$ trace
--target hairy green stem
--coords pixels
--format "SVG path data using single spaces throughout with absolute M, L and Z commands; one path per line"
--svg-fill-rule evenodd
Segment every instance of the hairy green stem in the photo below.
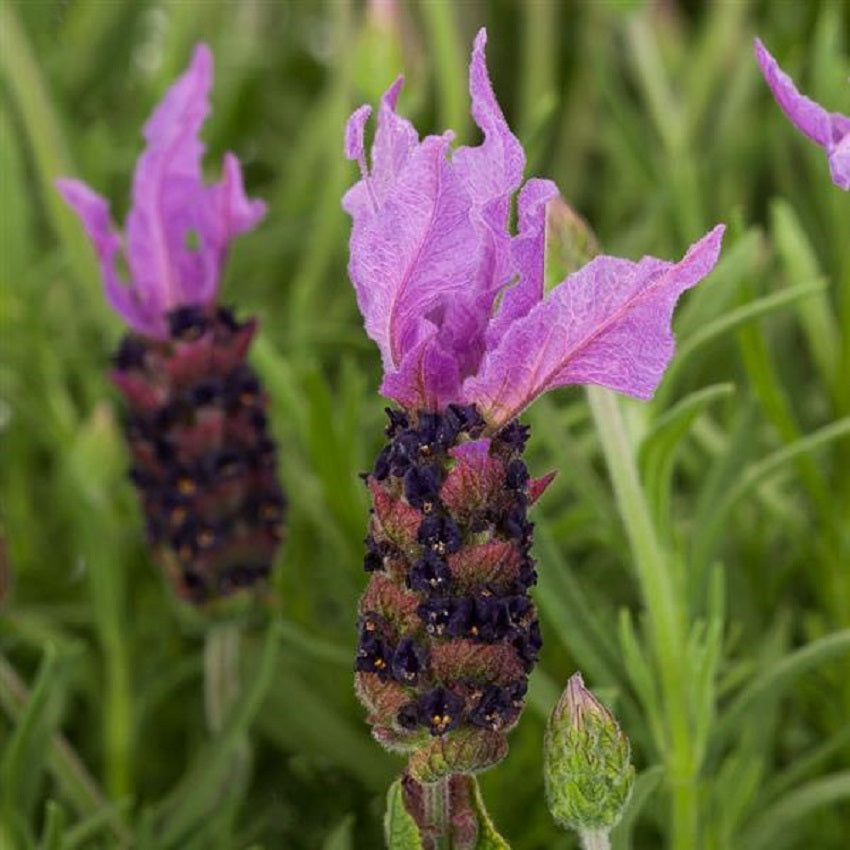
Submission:
M 610 850 L 611 846 L 608 830 L 582 830 L 580 834 L 583 850 Z
M 206 635 L 204 650 L 204 663 L 205 709 L 209 731 L 216 736 L 222 731 L 227 717 L 238 698 L 240 691 L 239 658 L 240 642 L 240 630 L 238 625 L 232 622 L 212 624 Z
M 451 850 L 452 846 L 451 827 L 451 775 L 447 775 L 433 783 L 423 784 L 424 808 L 428 834 L 432 841 L 433 850 Z
M 611 391 L 590 387 L 587 391 L 591 409 L 601 441 L 619 509 L 625 525 L 647 614 L 649 635 L 661 682 L 664 706 L 666 740 L 658 742 L 666 762 L 672 797 L 672 850 L 691 850 L 696 844 L 698 821 L 696 777 L 699 768 L 695 753 L 696 742 L 691 729 L 685 649 L 688 637 L 687 618 L 679 603 L 675 577 L 669 557 L 660 544 L 639 478 L 634 451 L 617 397 Z

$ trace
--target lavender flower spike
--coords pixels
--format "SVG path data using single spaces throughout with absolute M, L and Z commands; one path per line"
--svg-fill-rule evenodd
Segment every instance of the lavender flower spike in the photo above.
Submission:
M 813 100 L 799 93 L 793 81 L 780 67 L 761 41 L 756 37 L 754 44 L 756 55 L 763 74 L 779 106 L 797 129 L 827 152 L 832 181 L 840 188 L 850 192 L 850 117 L 836 112 L 830 113 Z
M 364 106 L 351 116 L 346 136 L 346 155 L 359 163 L 363 178 L 347 192 L 342 205 L 353 218 L 349 270 L 368 332 L 381 349 L 385 373 L 382 392 L 408 409 L 440 410 L 450 403 L 476 404 L 492 429 L 509 422 L 543 392 L 568 383 L 597 383 L 643 399 L 651 396 L 674 350 L 669 321 L 679 294 L 702 279 L 716 263 L 723 229 L 720 225 L 696 243 L 678 264 L 647 257 L 637 263 L 601 255 L 544 297 L 543 266 L 546 203 L 558 194 L 552 181 L 531 179 L 521 188 L 524 150 L 506 124 L 488 78 L 484 56 L 486 33 L 482 28 L 476 39 L 470 69 L 472 114 L 485 136 L 482 145 L 451 150 L 451 132 L 419 140 L 413 126 L 394 111 L 401 83 L 400 79 L 387 91 L 380 106 L 370 168 L 364 152 L 363 130 L 370 111 Z M 519 189 L 517 234 L 508 232 L 509 202 Z
M 127 219 L 125 240 L 114 230 L 107 201 L 78 180 L 58 179 L 58 190 L 80 218 L 97 252 L 109 302 L 134 330 L 152 338 L 165 339 L 168 335 L 167 314 L 179 307 L 210 304 L 216 296 L 229 242 L 234 236 L 252 228 L 265 214 L 265 203 L 245 197 L 239 161 L 231 154 L 224 155 L 222 180 L 206 187 L 200 166 L 204 147 L 197 136 L 209 111 L 208 95 L 212 82 L 212 53 L 205 44 L 196 46 L 189 68 L 170 88 L 143 129 L 147 147 L 137 163 L 133 184 L 133 205 Z M 123 248 L 131 278 L 125 285 L 115 269 L 116 256 Z
M 132 461 L 130 476 L 137 489 L 146 521 L 148 540 L 181 597 L 200 605 L 218 608 L 220 600 L 238 591 L 263 589 L 282 537 L 285 499 L 276 476 L 276 446 L 268 434 L 265 397 L 257 376 L 245 361 L 257 321 L 239 322 L 231 311 L 215 301 L 230 238 L 254 226 L 266 211 L 263 203 L 246 199 L 238 159 L 225 155 L 222 181 L 205 187 L 200 169 L 203 146 L 197 137 L 209 109 L 208 95 L 212 80 L 212 54 L 203 43 L 196 48 L 189 69 L 173 84 L 143 129 L 147 147 L 138 162 L 133 183 L 133 205 L 127 221 L 125 242 L 114 229 L 106 201 L 78 180 L 57 180 L 59 191 L 79 216 L 97 252 L 109 301 L 130 326 L 113 359 L 112 379 L 126 400 L 125 433 Z M 131 277 L 127 285 L 118 276 L 114 260 L 123 247 Z
M 523 185 L 524 151 L 505 121 L 490 82 L 484 56 L 486 33 L 481 29 L 474 42 L 469 81 L 473 116 L 484 136 L 480 146 L 452 148 L 450 132 L 420 140 L 411 123 L 396 113 L 400 79 L 382 96 L 369 162 L 363 144 L 370 107 L 361 107 L 348 119 L 345 154 L 360 165 L 361 178 L 344 197 L 343 206 L 352 218 L 349 270 L 368 334 L 379 345 L 385 370 L 381 391 L 403 409 L 388 409 L 387 442 L 366 479 L 373 502 L 364 568 L 372 576 L 360 601 L 356 686 L 377 740 L 388 748 L 409 754 L 408 773 L 416 782 L 431 783 L 448 774 L 477 772 L 505 756 L 507 732 L 517 723 L 543 637 L 529 589 L 537 579 L 528 511 L 553 477 L 531 478 L 522 457 L 529 429 L 515 419 L 540 394 L 567 383 L 597 383 L 643 398 L 651 396 L 673 352 L 670 318 L 678 296 L 710 272 L 719 256 L 722 225 L 699 240 L 678 264 L 647 257 L 638 262 L 600 256 L 545 295 L 544 268 L 547 205 L 559 194 L 551 181 L 531 178 Z M 517 194 L 517 233 L 508 230 L 512 198 Z

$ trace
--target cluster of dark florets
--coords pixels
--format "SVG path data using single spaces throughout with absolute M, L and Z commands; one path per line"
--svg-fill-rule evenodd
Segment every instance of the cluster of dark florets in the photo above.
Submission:
M 366 479 L 373 492 L 373 517 L 363 567 L 373 576 L 361 601 L 357 660 L 358 690 L 382 738 L 403 749 L 405 736 L 413 747 L 421 730 L 438 737 L 459 728 L 504 731 L 516 723 L 525 697 L 528 676 L 542 644 L 536 612 L 527 590 L 537 579 L 530 552 L 533 524 L 527 519 L 529 474 L 521 458 L 529 428 L 513 422 L 491 437 L 482 437 L 486 426 L 474 406 L 450 406 L 444 413 L 389 411 L 388 441 Z M 476 460 L 466 461 L 460 447 L 475 440 Z
M 182 596 L 197 603 L 261 583 L 267 578 L 282 535 L 285 500 L 276 475 L 276 446 L 268 434 L 265 398 L 257 376 L 243 359 L 255 329 L 253 322 L 239 323 L 227 308 L 182 307 L 169 314 L 170 339 L 160 341 L 130 333 L 123 340 L 113 360 L 115 382 L 129 403 L 125 430 L 132 456 L 131 478 L 140 493 L 150 542 L 163 556 Z

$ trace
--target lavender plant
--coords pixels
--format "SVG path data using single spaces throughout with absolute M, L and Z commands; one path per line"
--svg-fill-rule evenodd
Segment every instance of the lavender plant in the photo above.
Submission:
M 59 179 L 56 187 L 79 216 L 97 254 L 108 301 L 130 327 L 113 358 L 112 378 L 128 405 L 125 433 L 132 458 L 131 475 L 145 515 L 148 538 L 179 595 L 195 604 L 213 603 L 241 589 L 263 587 L 282 536 L 284 497 L 276 476 L 276 447 L 267 430 L 266 401 L 260 382 L 245 358 L 256 329 L 256 320 L 239 321 L 230 308 L 217 303 L 218 290 L 231 239 L 255 226 L 266 212 L 264 203 L 245 196 L 239 162 L 233 154 L 225 154 L 221 181 L 206 186 L 200 169 L 204 148 L 198 134 L 208 113 L 213 59 L 207 45 L 196 46 L 189 68 L 170 88 L 142 131 L 148 145 L 137 164 L 133 182 L 133 201 L 123 239 L 112 224 L 108 203 L 79 180 Z M 123 255 L 130 275 L 124 281 L 115 264 Z
M 850 117 L 837 112 L 829 112 L 819 104 L 799 92 L 791 78 L 784 72 L 762 42 L 755 38 L 755 51 L 760 68 L 778 104 L 795 127 L 811 140 L 826 151 L 833 182 L 840 188 L 850 191 Z
M 520 717 L 530 673 L 542 644 L 537 615 L 528 590 L 537 580 L 528 511 L 553 477 L 531 478 L 522 457 L 530 431 L 517 418 L 541 394 L 567 384 L 595 384 L 649 399 L 673 352 L 670 318 L 679 295 L 705 277 L 717 261 L 724 227 L 718 226 L 691 247 L 679 264 L 648 257 L 636 262 L 601 255 L 544 294 L 544 258 L 547 204 L 559 196 L 553 182 L 534 178 L 523 184 L 524 150 L 505 122 L 486 71 L 484 29 L 475 39 L 469 74 L 472 115 L 485 136 L 480 146 L 451 149 L 452 131 L 420 140 L 413 126 L 395 111 L 402 82 L 399 78 L 381 99 L 370 164 L 365 155 L 364 130 L 371 107 L 355 110 L 346 129 L 346 156 L 358 163 L 362 177 L 342 201 L 352 220 L 349 270 L 368 335 L 380 346 L 384 370 L 381 392 L 399 406 L 389 409 L 388 442 L 365 478 L 372 497 L 372 516 L 364 566 L 371 578 L 360 601 L 356 683 L 376 739 L 387 748 L 408 755 L 407 776 L 427 787 L 441 785 L 444 805 L 451 801 L 449 776 L 475 773 L 500 761 L 507 752 L 506 735 Z M 449 835 L 448 813 L 441 826 L 428 821 L 429 834 Z M 517 232 L 509 228 L 511 202 L 517 192 Z

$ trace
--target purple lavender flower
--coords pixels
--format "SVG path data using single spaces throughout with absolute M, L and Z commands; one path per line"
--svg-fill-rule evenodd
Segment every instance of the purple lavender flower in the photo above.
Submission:
M 142 130 L 147 146 L 136 167 L 133 183 L 133 205 L 127 219 L 125 239 L 113 227 L 107 201 L 78 180 L 58 179 L 59 192 L 78 214 L 98 256 L 109 302 L 134 330 L 151 338 L 166 339 L 169 335 L 167 315 L 177 308 L 192 305 L 207 306 L 215 300 L 230 239 L 254 227 L 265 213 L 265 203 L 245 196 L 239 160 L 229 153 L 224 156 L 222 180 L 206 187 L 200 167 L 204 149 L 198 135 L 210 108 L 208 97 L 212 82 L 212 53 L 205 44 L 196 46 L 189 68 L 170 88 Z M 131 277 L 125 285 L 115 269 L 115 259 L 123 249 Z
M 802 133 L 826 151 L 833 182 L 840 188 L 850 191 L 850 117 L 836 112 L 830 113 L 817 103 L 799 92 L 791 78 L 783 71 L 761 41 L 756 37 L 754 44 L 756 55 L 763 74 L 778 104 L 794 126 Z
M 56 184 L 63 197 L 78 214 L 98 256 L 108 301 L 130 327 L 115 356 L 112 377 L 130 406 L 125 427 L 133 464 L 129 475 L 139 491 L 150 539 L 182 597 L 201 603 L 264 581 L 281 539 L 284 497 L 276 478 L 276 448 L 267 433 L 265 399 L 258 378 L 244 360 L 256 327 L 256 321 L 238 322 L 230 310 L 215 303 L 230 239 L 254 226 L 265 213 L 265 204 L 245 196 L 239 162 L 232 154 L 225 155 L 222 180 L 207 187 L 202 179 L 201 160 L 204 149 L 198 135 L 209 108 L 208 96 L 212 81 L 212 55 L 207 45 L 197 45 L 189 68 L 170 88 L 143 129 L 147 146 L 137 164 L 125 240 L 113 228 L 107 202 L 79 180 L 59 179 Z M 115 261 L 123 249 L 130 279 L 120 280 Z
M 376 738 L 387 747 L 412 754 L 407 769 L 416 781 L 431 782 L 443 774 L 478 770 L 505 756 L 507 731 L 519 720 L 529 676 L 542 643 L 538 619 L 527 590 L 537 581 L 528 510 L 552 478 L 531 479 L 521 457 L 529 431 L 515 419 L 538 395 L 564 384 L 596 383 L 642 398 L 650 398 L 672 354 L 671 313 L 680 294 L 708 274 L 717 260 L 723 229 L 720 225 L 692 246 L 679 264 L 648 257 L 636 262 L 600 255 L 546 295 L 544 291 L 544 253 L 547 204 L 559 195 L 552 181 L 531 178 L 523 185 L 524 151 L 507 126 L 492 89 L 485 63 L 485 30 L 476 37 L 470 68 L 472 115 L 485 136 L 480 146 L 451 148 L 452 132 L 420 140 L 411 123 L 395 113 L 401 78 L 382 97 L 369 164 L 363 138 L 370 107 L 361 107 L 348 119 L 345 154 L 360 165 L 361 177 L 342 202 L 353 220 L 349 269 L 367 332 L 380 348 L 384 367 L 383 393 L 403 408 L 389 411 L 388 441 L 366 481 L 374 499 L 365 563 L 371 578 L 360 603 L 361 620 L 373 628 L 361 633 L 356 682 Z M 415 678 L 407 682 L 387 659 L 400 647 L 417 659 Z M 518 230 L 508 228 L 512 198 L 518 192 Z

